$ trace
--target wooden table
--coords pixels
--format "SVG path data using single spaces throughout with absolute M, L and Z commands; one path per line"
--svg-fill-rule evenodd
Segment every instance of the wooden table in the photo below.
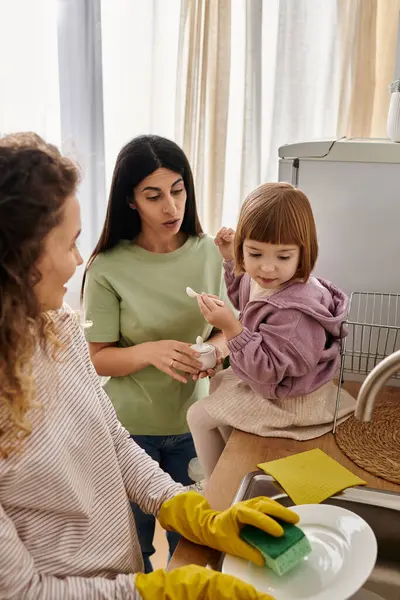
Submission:
M 400 492 L 400 486 L 374 476 L 360 468 L 347 458 L 337 447 L 334 436 L 331 434 L 312 440 L 300 442 L 288 439 L 274 438 L 264 438 L 238 431 L 234 431 L 207 486 L 206 496 L 212 507 L 218 510 L 224 510 L 230 506 L 241 481 L 246 474 L 257 469 L 257 464 L 273 460 L 315 448 L 319 448 L 367 482 L 369 487 Z M 170 562 L 168 570 L 191 564 L 204 566 L 208 564 L 215 565 L 218 560 L 218 553 L 210 549 L 193 544 L 183 539 L 179 544 Z M 358 383 L 346 382 L 344 386 L 355 398 L 360 387 Z M 400 399 L 400 388 L 386 388 L 380 396 L 391 395 L 395 394 Z

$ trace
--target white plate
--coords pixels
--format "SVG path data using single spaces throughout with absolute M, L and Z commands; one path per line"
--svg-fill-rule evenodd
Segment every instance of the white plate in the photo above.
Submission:
M 258 567 L 242 559 L 226 555 L 221 572 L 233 575 L 251 584 L 260 591 L 271 595 L 280 600 L 347 600 L 360 589 L 368 578 L 374 567 L 377 555 L 377 544 L 375 536 L 369 525 L 360 517 L 354 513 L 340 507 L 324 504 L 301 506 L 289 507 L 300 516 L 300 526 L 309 539 L 312 549 L 311 554 L 289 573 L 281 577 L 266 567 Z

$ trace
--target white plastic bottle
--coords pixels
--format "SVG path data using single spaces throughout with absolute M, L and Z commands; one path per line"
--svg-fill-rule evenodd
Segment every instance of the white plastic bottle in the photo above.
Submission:
M 391 91 L 391 95 L 388 115 L 387 122 L 387 134 L 390 139 L 394 142 L 400 142 L 400 80 L 397 80 L 392 83 L 390 87 Z

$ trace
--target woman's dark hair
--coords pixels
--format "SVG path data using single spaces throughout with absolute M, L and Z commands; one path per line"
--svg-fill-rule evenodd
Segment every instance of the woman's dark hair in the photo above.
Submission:
M 62 156 L 54 146 L 47 144 L 37 134 L 21 133 L 0 138 L 0 457 L 6 457 L 31 430 L 27 414 L 34 401 L 34 385 L 32 373 L 32 358 L 38 344 L 46 346 L 48 342 L 57 342 L 53 320 L 43 310 L 34 292 L 34 287 L 41 277 L 35 266 L 43 251 L 43 243 L 48 233 L 61 222 L 65 199 L 75 192 L 79 178 L 78 169 L 72 161 Z
M 198 236 L 203 233 L 197 212 L 195 193 L 192 171 L 187 158 L 182 149 L 174 142 L 165 138 L 154 135 L 144 135 L 135 138 L 125 145 L 119 153 L 114 170 L 104 226 L 98 242 L 87 264 L 87 270 L 98 254 L 113 248 L 122 240 L 134 240 L 141 231 L 141 223 L 139 213 L 129 206 L 133 199 L 134 188 L 144 179 L 160 168 L 166 168 L 181 175 L 186 189 L 187 197 L 184 216 L 181 229 L 185 233 L 192 236 Z M 82 291 L 84 287 L 83 280 Z

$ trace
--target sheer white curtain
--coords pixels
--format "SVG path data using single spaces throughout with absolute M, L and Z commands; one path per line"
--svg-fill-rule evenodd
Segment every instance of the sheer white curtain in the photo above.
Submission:
M 0 134 L 26 130 L 35 131 L 49 141 L 58 145 L 61 141 L 61 135 L 57 31 L 57 4 L 51 0 L 0 0 Z
M 394 77 L 395 52 L 398 34 L 400 0 L 264 0 L 231 0 L 231 49 L 230 94 L 226 151 L 225 182 L 221 224 L 235 226 L 240 205 L 247 193 L 260 183 L 278 178 L 278 148 L 285 143 L 343 136 L 386 137 L 386 123 L 389 100 L 388 86 Z
M 231 55 L 230 57 L 231 0 L 182 0 L 179 39 L 179 54 L 176 108 L 177 119 L 176 126 L 178 144 L 182 146 L 189 158 L 196 186 L 196 195 L 200 219 L 205 229 L 210 232 L 215 232 L 219 225 L 223 201 L 226 161 L 226 144 L 230 81 Z
M 226 225 L 235 226 L 240 205 L 246 195 L 255 187 L 264 181 L 277 179 L 278 161 L 278 148 L 282 145 L 294 141 L 335 136 L 337 128 L 340 85 L 340 45 L 338 33 L 338 6 L 336 0 L 295 0 L 232 0 L 232 24 L 231 35 L 232 53 L 225 182 L 225 189 L 221 222 Z
M 61 135 L 61 145 L 63 151 L 77 160 L 81 167 L 83 176 L 79 189 L 82 221 L 82 234 L 79 245 L 83 258 L 87 259 L 96 243 L 103 222 L 106 209 L 104 151 L 103 100 L 101 29 L 101 11 L 100 0 L 57 0 L 58 52 Z M 84 268 L 82 265 L 68 284 L 67 301 L 75 308 L 79 308 L 79 295 Z
M 109 186 L 116 157 L 120 149 L 130 139 L 139 134 L 154 133 L 175 140 L 175 112 L 177 77 L 179 27 L 181 0 L 101 0 L 104 107 L 105 150 L 107 190 Z

